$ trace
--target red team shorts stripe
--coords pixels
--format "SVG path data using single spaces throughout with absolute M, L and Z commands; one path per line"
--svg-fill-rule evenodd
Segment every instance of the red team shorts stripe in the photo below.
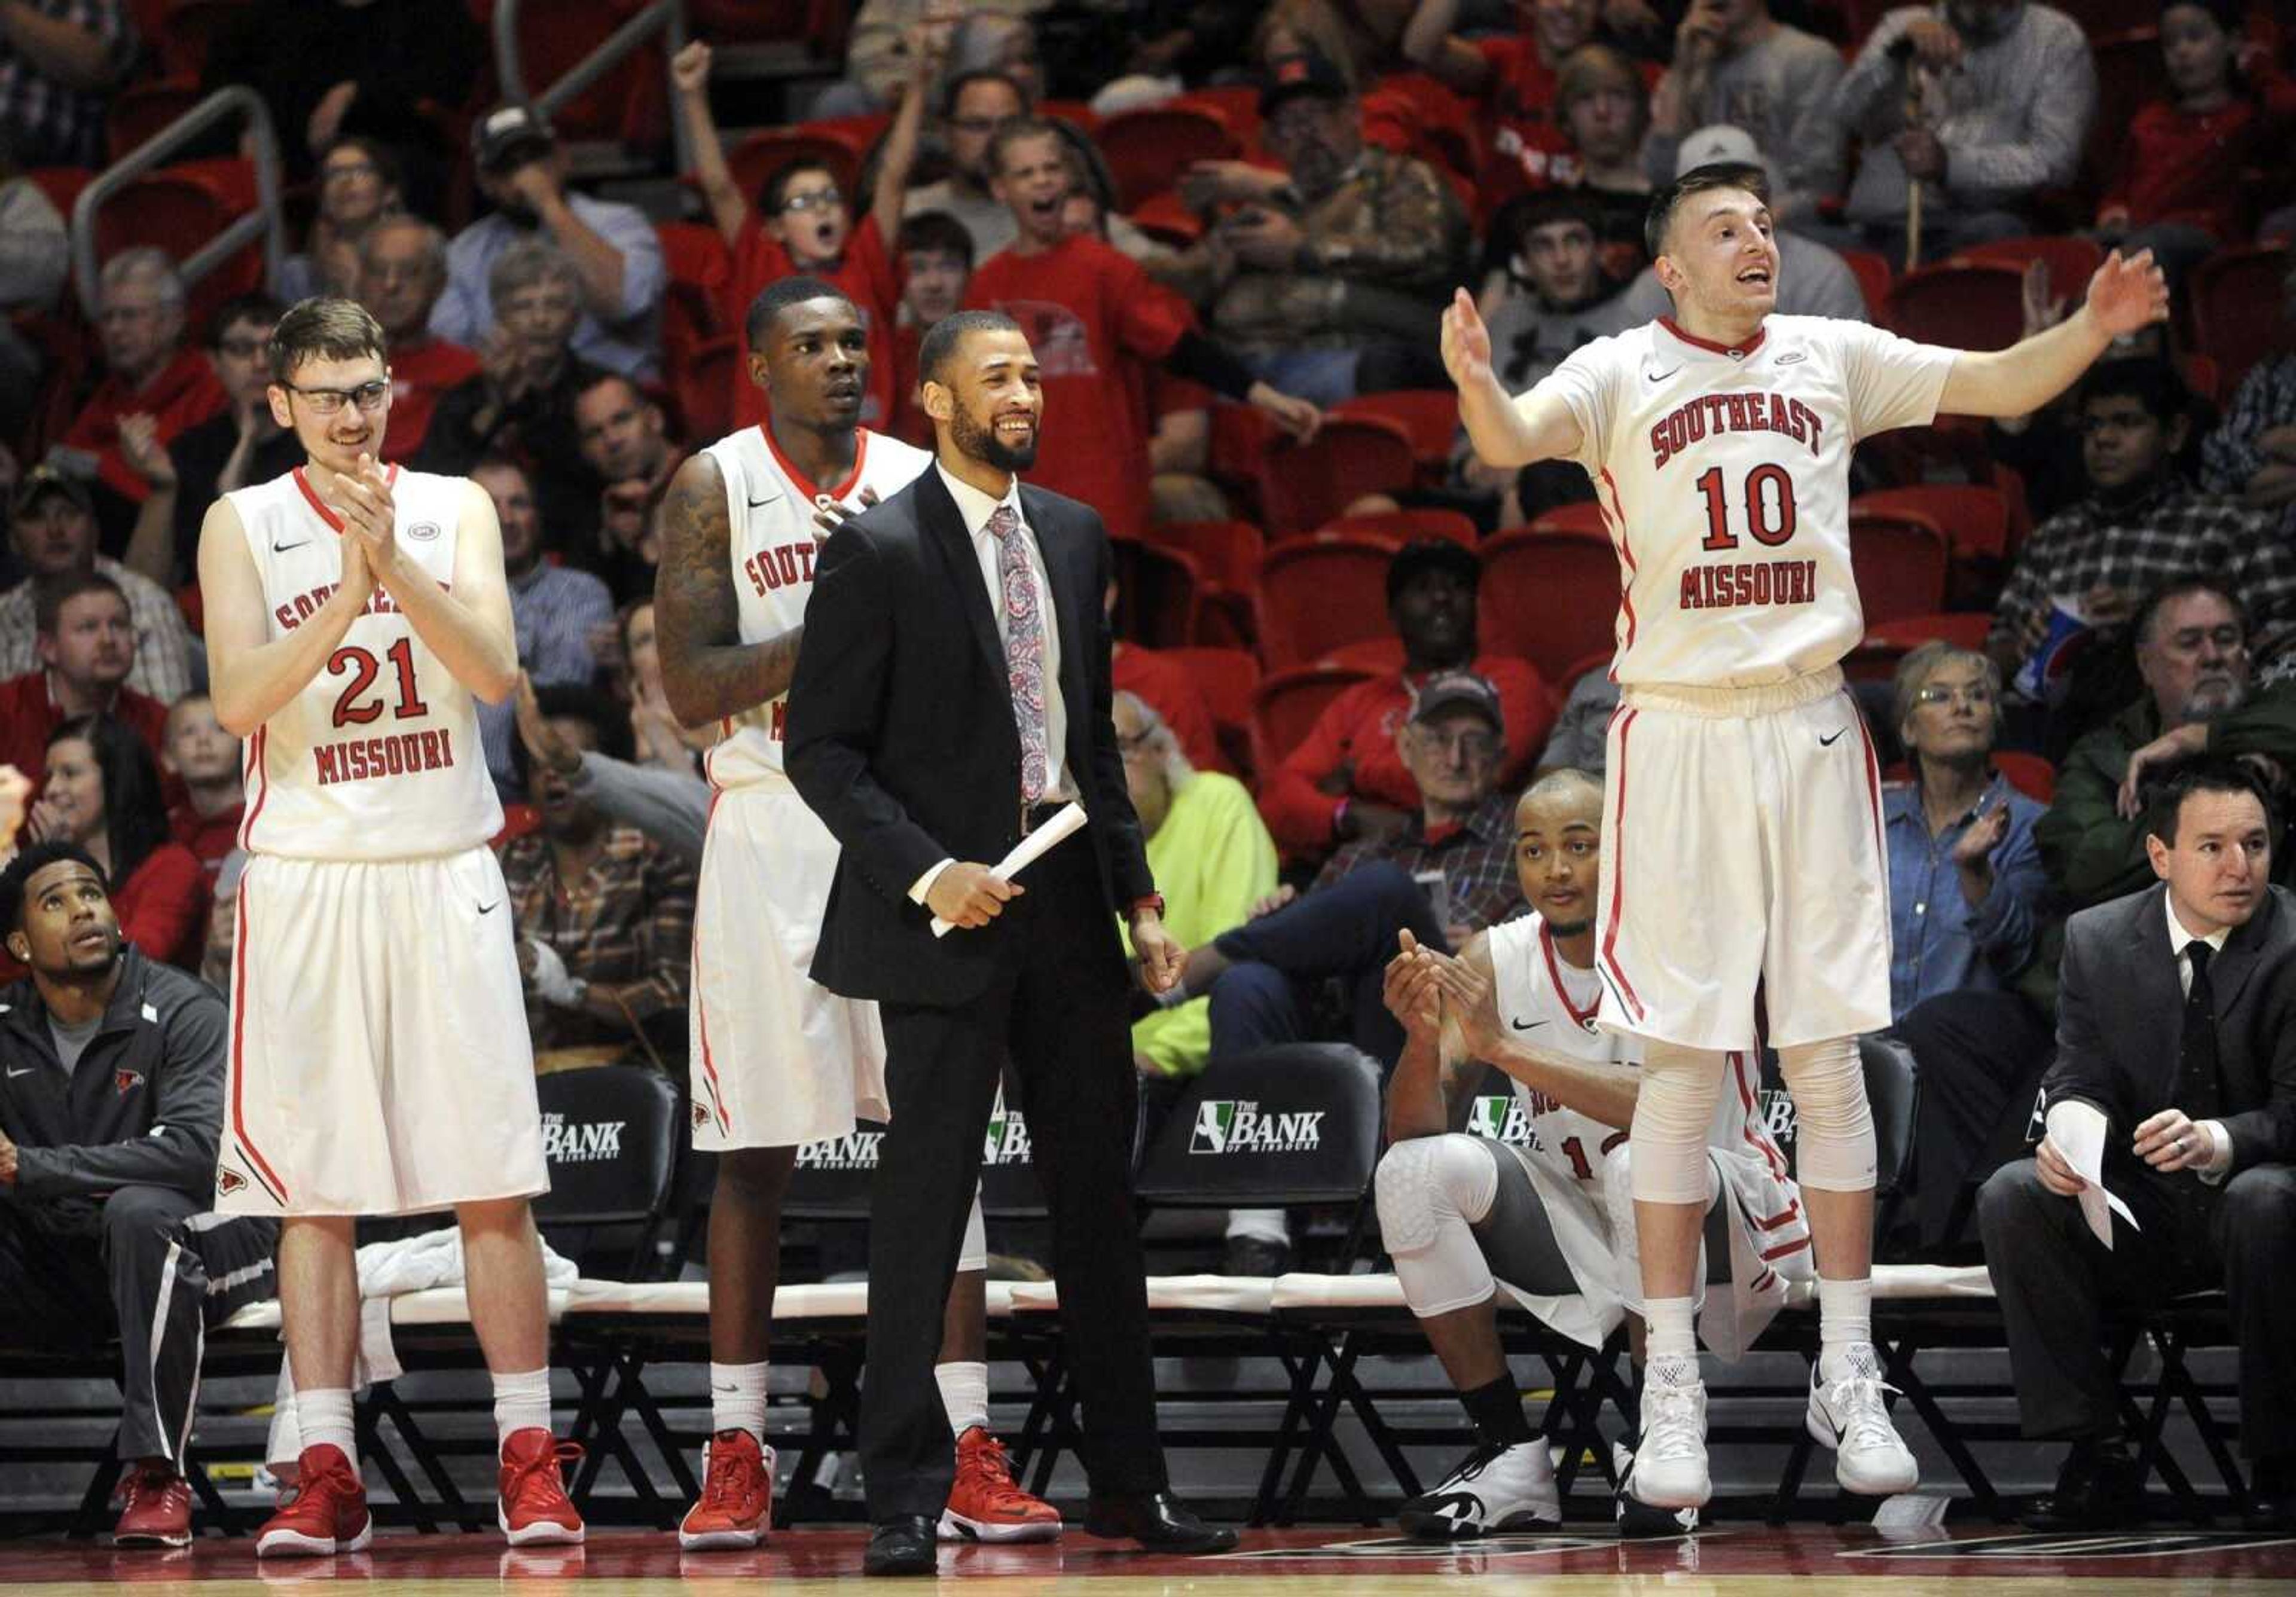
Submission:
M 243 772 L 243 786 L 254 790 L 255 799 L 248 808 L 238 838 L 238 847 L 250 850 L 254 829 L 268 795 L 266 748 L 267 725 L 258 725 L 249 741 Z
M 275 1200 L 283 1207 L 289 1202 L 283 1184 L 268 1165 L 249 1134 L 243 1115 L 243 1034 L 246 1008 L 246 969 L 248 959 L 249 885 L 242 875 L 238 893 L 234 962 L 232 1093 L 232 1111 L 234 1139 L 246 1155 L 254 1172 Z
M 1624 567 L 1620 602 L 1627 629 L 1625 638 L 1620 645 L 1620 653 L 1632 647 L 1637 625 L 1631 600 L 1631 587 L 1638 568 L 1630 549 L 1622 503 L 1615 481 L 1606 467 L 1601 472 L 1602 481 L 1609 495 L 1608 503 L 1598 500 L 1598 507 L 1604 518 Z M 1615 661 L 1611 672 L 1611 680 L 1616 681 Z
M 719 1122 L 721 1131 L 731 1134 L 730 1117 L 725 1107 L 709 1040 L 703 985 L 700 978 L 702 963 L 698 927 L 693 935 L 690 959 L 693 972 L 692 1000 L 701 1043 L 705 1077 L 712 1108 Z M 705 819 L 705 837 L 723 790 L 713 790 L 708 815 Z
M 1603 962 L 1626 1003 L 1638 1019 L 1647 1012 L 1615 958 L 1615 944 L 1619 934 L 1623 897 L 1623 864 L 1627 854 L 1623 845 L 1623 828 L 1628 790 L 1627 750 L 1631 727 L 1639 712 L 1628 708 L 1619 722 L 1618 751 L 1614 760 L 1617 793 L 1607 846 L 1613 862 L 1613 892 L 1602 953 Z

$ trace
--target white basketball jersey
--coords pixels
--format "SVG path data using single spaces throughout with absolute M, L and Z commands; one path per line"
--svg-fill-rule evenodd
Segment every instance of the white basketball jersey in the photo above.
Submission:
M 373 860 L 452 855 L 485 844 L 503 828 L 503 813 L 487 770 L 471 692 L 451 674 L 379 586 L 323 667 L 302 691 L 257 729 L 244 749 L 246 806 L 239 845 L 253 853 L 324 860 Z M 229 494 L 261 579 L 273 640 L 315 615 L 341 582 L 340 520 L 317 497 L 299 468 L 284 476 Z M 390 467 L 400 555 L 442 586 L 451 586 L 465 481 Z
M 1496 978 L 1495 998 L 1501 1020 L 1526 1044 L 1591 1062 L 1642 1064 L 1642 1042 L 1630 1036 L 1599 1031 L 1594 1025 L 1601 983 L 1595 970 L 1564 962 L 1543 919 L 1533 913 L 1488 929 L 1488 946 Z M 1527 1156 L 1562 1179 L 1577 1182 L 1600 1203 L 1603 1159 L 1628 1134 L 1568 1108 L 1518 1079 L 1512 1084 L 1530 1130 L 1523 1149 Z M 1759 1069 L 1746 1054 L 1726 1053 L 1724 1079 L 1708 1134 L 1708 1146 L 1717 1153 L 1755 1160 L 1781 1180 L 1788 1167 L 1759 1117 Z
M 730 520 L 732 575 L 737 594 L 740 642 L 759 643 L 802 625 L 821 535 L 814 519 L 817 511 L 832 501 L 857 511 L 865 487 L 883 500 L 908 485 L 931 463 L 931 455 L 889 436 L 857 430 L 854 466 L 845 481 L 824 492 L 806 479 L 782 455 L 763 425 L 749 427 L 707 446 L 724 479 Z M 783 782 L 785 694 L 720 722 L 720 736 L 705 762 L 710 782 L 721 790 L 760 781 Z
M 1612 676 L 1620 684 L 1742 687 L 1775 683 L 1836 665 L 1865 635 L 1849 540 L 1849 464 L 1854 445 L 1872 434 L 1932 421 L 1956 351 L 1913 342 L 1857 322 L 1773 315 L 1748 345 L 1731 349 L 1690 337 L 1665 318 L 1580 348 L 1516 403 L 1549 394 L 1566 403 L 1584 433 L 1577 460 L 1587 472 L 1620 562 L 1623 589 Z

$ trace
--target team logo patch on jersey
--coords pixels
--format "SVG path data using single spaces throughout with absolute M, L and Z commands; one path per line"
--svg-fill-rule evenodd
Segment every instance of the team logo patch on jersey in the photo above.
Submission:
M 709 1118 L 709 1111 L 698 1100 L 691 1104 L 691 1118 L 693 1126 L 697 1129 L 706 1125 Z
M 411 524 L 406 530 L 406 536 L 412 541 L 427 543 L 437 539 L 441 534 L 441 526 L 437 522 L 425 520 Z
M 235 1171 L 223 1167 L 218 1173 L 217 1187 L 219 1194 L 227 1196 L 244 1189 L 249 1183 L 246 1179 Z
M 123 1096 L 143 1084 L 145 1078 L 142 1073 L 130 1069 L 122 1068 L 115 1071 L 114 1081 L 117 1093 Z
M 1289 1153 L 1313 1151 L 1320 1146 L 1320 1127 L 1326 1110 L 1267 1112 L 1254 1101 L 1206 1101 L 1200 1103 L 1189 1146 L 1190 1154 L 1219 1155 L 1236 1152 Z

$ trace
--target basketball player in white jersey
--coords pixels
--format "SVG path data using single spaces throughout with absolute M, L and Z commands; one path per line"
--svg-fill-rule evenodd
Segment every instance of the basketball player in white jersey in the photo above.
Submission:
M 247 808 L 239 842 L 251 855 L 237 898 L 228 1098 L 217 1175 L 217 1209 L 280 1216 L 279 1292 L 302 1444 L 296 1495 L 258 1533 L 258 1555 L 336 1553 L 365 1544 L 372 1527 L 355 1462 L 350 1388 L 360 1309 L 353 1253 L 354 1217 L 454 1209 L 462 1232 L 471 1315 L 492 1372 L 499 1438 L 499 1524 L 513 1544 L 581 1541 L 583 1524 L 565 1495 L 549 1423 L 548 1333 L 540 1250 L 528 1201 L 547 1188 L 533 1067 L 503 880 L 488 843 L 503 820 L 480 749 L 473 699 L 505 699 L 518 675 L 497 521 L 487 494 L 470 481 L 377 466 L 391 395 L 382 329 L 354 301 L 318 297 L 292 307 L 272 333 L 271 413 L 304 446 L 308 462 L 286 476 L 228 494 L 206 513 L 200 551 L 213 709 L 245 748 Z
M 897 492 L 931 463 L 930 454 L 857 425 L 869 372 L 865 323 L 847 296 L 818 279 L 793 276 L 769 285 L 750 309 L 750 374 L 769 400 L 769 420 L 711 445 L 679 468 L 667 502 L 656 606 L 663 681 L 673 708 L 687 725 L 719 725 L 706 766 L 714 793 L 697 897 L 691 1007 L 694 1147 L 719 1156 L 709 1232 L 712 1421 L 702 1495 L 680 1523 L 685 1549 L 754 1547 L 770 1521 L 774 1455 L 763 1444 L 771 1309 L 777 1279 L 780 1211 L 800 1144 L 850 1134 L 857 1118 L 885 1120 L 884 1046 L 875 1004 L 841 999 L 809 979 L 808 970 L 839 853 L 835 841 L 783 774 L 783 717 L 819 541 L 844 516 Z M 1021 1541 L 1058 1536 L 1058 1511 L 1018 1489 L 988 1421 L 985 1344 L 985 1234 L 977 1197 L 947 1314 L 939 1376 L 960 1462 L 940 1530 L 944 1540 Z
M 1894 1494 L 1915 1485 L 1915 1462 L 1890 1421 L 1869 1328 L 1874 1137 L 1855 1039 L 1890 1022 L 1886 886 L 1875 758 L 1837 663 L 1863 635 L 1848 528 L 1850 452 L 1863 438 L 1948 414 L 2024 414 L 2067 388 L 2119 336 L 2167 316 L 2167 291 L 2148 254 L 2109 257 L 2092 279 L 2084 307 L 2054 328 L 1992 354 L 1917 345 L 1857 323 L 1774 315 L 1780 259 L 1759 168 L 1696 168 L 1653 196 L 1646 238 L 1676 315 L 1584 347 L 1517 399 L 1493 375 L 1488 332 L 1464 295 L 1445 314 L 1441 348 L 1476 454 L 1495 467 L 1568 458 L 1587 471 L 1617 547 L 1625 586 L 1613 669 L 1623 700 L 1608 732 L 1606 850 L 1596 918 L 1601 1025 L 1644 1038 L 1645 1062 L 1633 1119 L 1633 1177 L 1651 1354 L 1631 1491 L 1644 1503 L 1694 1507 L 1710 1493 L 1690 1299 L 1704 1200 L 1703 1142 L 1727 1052 L 1755 1047 L 1757 987 L 1799 1118 L 1799 1177 L 1816 1245 L 1823 1348 L 1808 1406 L 1808 1429 L 1837 1453 L 1837 1479 L 1852 1493 Z
M 1389 1147 L 1374 1183 L 1382 1235 L 1403 1290 L 1477 1429 L 1478 1446 L 1442 1484 L 1403 1506 L 1400 1528 L 1414 1537 L 1447 1540 L 1559 1522 L 1559 1498 L 1546 1437 L 1533 1434 L 1503 1354 L 1494 1310 L 1500 1288 L 1551 1328 L 1595 1348 L 1640 1305 L 1627 1140 L 1639 1081 L 1640 1042 L 1594 1025 L 1602 985 L 1595 969 L 1595 905 L 1602 852 L 1603 789 L 1597 779 L 1568 768 L 1535 782 L 1516 807 L 1518 881 L 1534 912 L 1477 934 L 1456 960 L 1402 954 L 1390 967 L 1385 996 L 1408 1037 L 1388 1091 Z M 1808 1276 L 1808 1236 L 1785 1164 L 1756 1115 L 1755 1065 L 1734 1052 L 1706 1141 L 1706 1279 L 1724 1283 L 1700 1322 L 1710 1343 L 1735 1354 L 1751 1341 L 1784 1298 L 1786 1280 Z M 1452 1133 L 1479 1061 L 1512 1077 L 1513 1096 L 1482 1136 Z M 1694 1508 L 1673 1516 L 1620 1501 L 1621 1531 L 1676 1533 L 1696 1523 Z M 1439 993 L 1456 1025 L 1443 1026 Z

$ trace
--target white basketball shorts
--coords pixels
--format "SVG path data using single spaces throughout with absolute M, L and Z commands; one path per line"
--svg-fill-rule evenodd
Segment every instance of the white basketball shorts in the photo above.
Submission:
M 1879 766 L 1859 711 L 1837 670 L 1832 669 L 1755 689 L 1628 688 L 1608 729 L 1604 838 L 1597 911 L 1597 967 L 1603 981 L 1598 1025 L 1682 1046 L 1718 1051 L 1754 1049 L 1759 987 L 1772 1047 L 1854 1036 L 1890 1025 L 1890 929 Z
M 690 1009 L 694 1147 L 703 1151 L 791 1146 L 850 1134 L 857 1118 L 887 1119 L 883 1037 L 875 1003 L 842 998 L 811 980 L 808 972 L 840 853 L 834 839 L 794 790 L 769 783 L 720 790 L 713 801 L 698 885 Z
M 528 1029 L 506 889 L 492 850 L 481 846 L 453 856 L 403 860 L 344 863 L 257 855 L 241 880 L 232 979 L 228 1072 L 217 1209 L 273 1216 L 390 1216 L 440 1209 L 458 1203 L 534 1196 L 549 1190 Z

